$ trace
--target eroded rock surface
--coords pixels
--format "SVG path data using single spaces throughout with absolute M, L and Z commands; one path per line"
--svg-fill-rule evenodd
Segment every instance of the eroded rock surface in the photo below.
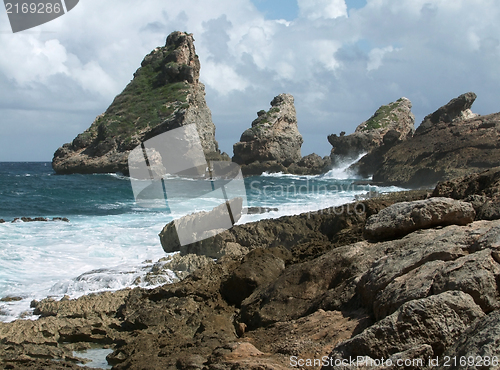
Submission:
M 405 202 L 397 203 L 382 210 L 368 219 L 365 226 L 364 236 L 369 240 L 375 241 L 391 239 L 406 235 L 416 230 L 439 226 L 445 226 L 453 224 L 460 225 L 465 225 L 472 222 L 475 216 L 475 211 L 471 204 L 466 202 L 440 197 L 435 197 L 429 199 L 411 202 Z
M 273 161 L 286 167 L 295 162 L 297 162 L 302 158 L 300 150 L 303 141 L 302 136 L 298 130 L 296 114 L 293 95 L 288 94 L 280 94 L 271 101 L 271 108 L 267 112 L 263 110 L 258 112 L 258 118 L 252 122 L 252 127 L 248 129 L 241 135 L 240 141 L 233 146 L 234 154 L 233 161 L 241 165 L 248 165 L 256 161 L 261 162 Z

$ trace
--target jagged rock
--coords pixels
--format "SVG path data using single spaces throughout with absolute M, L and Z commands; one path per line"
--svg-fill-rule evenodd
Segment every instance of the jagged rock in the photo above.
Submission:
M 451 291 L 429 297 L 411 301 L 404 304 L 393 314 L 381 320 L 354 337 L 336 346 L 329 356 L 334 359 L 345 359 L 350 357 L 367 356 L 373 359 L 386 359 L 393 355 L 425 345 L 432 347 L 433 356 L 441 356 L 446 348 L 452 345 L 474 320 L 483 317 L 484 313 L 468 294 L 458 291 Z M 324 370 L 338 368 L 334 366 L 324 366 Z
M 322 158 L 318 155 L 313 153 L 303 157 L 298 163 L 293 163 L 287 168 L 285 172 L 300 175 L 312 175 L 321 174 L 327 172 L 331 167 L 331 159 L 328 155 Z
M 439 183 L 433 191 L 432 196 L 443 197 L 449 197 L 455 199 L 459 199 L 467 201 L 471 203 L 476 211 L 476 220 L 482 219 L 491 220 L 500 219 L 500 167 L 495 167 L 479 173 Z
M 472 364 L 468 364 L 467 369 L 475 370 L 476 369 L 497 369 L 500 364 L 500 311 L 497 310 L 479 319 L 460 336 L 452 346 L 447 349 L 443 356 L 439 366 L 435 368 L 441 370 L 448 369 L 453 370 L 465 368 L 463 363 L 459 363 L 461 359 L 465 359 L 466 363 L 471 357 L 473 360 Z M 456 355 L 457 361 L 449 361 L 445 365 L 444 356 L 449 356 L 452 360 Z M 486 358 L 490 363 L 485 363 Z
M 387 147 L 393 145 L 398 141 L 402 141 L 413 135 L 414 131 L 414 116 L 411 111 L 412 106 L 409 99 L 403 97 L 394 102 L 380 107 L 369 119 L 358 126 L 353 134 L 348 135 L 342 134 L 338 136 L 334 134 L 328 136 L 328 140 L 333 147 L 330 155 L 334 164 L 347 160 L 358 158 L 362 153 L 368 153 L 383 145 Z M 387 139 L 383 138 L 387 135 Z
M 296 114 L 293 95 L 288 94 L 280 94 L 271 101 L 271 109 L 267 112 L 263 110 L 258 112 L 258 118 L 252 122 L 252 127 L 243 132 L 241 136 L 240 141 L 233 146 L 234 155 L 233 162 L 243 165 L 242 169 L 245 175 L 245 165 L 249 165 L 256 162 L 263 166 L 267 162 L 274 162 L 277 166 L 281 165 L 285 168 L 301 159 L 301 155 L 300 151 L 303 139 L 298 130 Z
M 470 203 L 455 200 L 448 198 L 437 197 L 424 200 L 397 203 L 382 210 L 368 219 L 365 226 L 364 236 L 368 239 L 374 241 L 391 239 L 406 235 L 416 230 L 440 226 L 444 226 L 454 224 L 461 225 L 465 225 L 472 222 L 475 216 L 475 211 Z
M 187 256 L 173 257 L 171 261 L 182 269 L 196 268 L 202 259 L 208 262 L 181 281 L 152 289 L 138 288 L 92 295 L 73 300 L 68 299 L 33 302 L 33 307 L 42 317 L 36 321 L 26 320 L 0 324 L 0 368 L 12 369 L 33 368 L 77 368 L 74 350 L 107 346 L 114 352 L 106 357 L 115 369 L 206 369 L 211 370 L 258 369 L 283 369 L 290 366 L 291 357 L 319 359 L 331 353 L 342 358 L 359 355 L 379 359 L 435 358 L 444 354 L 465 353 L 484 344 L 485 354 L 497 354 L 498 313 L 500 274 L 500 220 L 490 221 L 482 220 L 463 226 L 454 225 L 416 231 L 398 240 L 373 243 L 361 239 L 366 219 L 399 200 L 409 201 L 426 197 L 426 190 L 387 195 L 316 213 L 285 217 L 236 226 L 212 238 L 211 244 L 220 243 L 220 248 L 236 247 L 254 251 L 245 258 L 224 256 L 215 263 L 206 258 Z M 251 292 L 239 308 L 229 303 L 231 294 L 240 294 L 239 288 L 248 289 L 238 300 Z M 486 185 L 479 192 L 496 193 Z
M 459 96 L 459 97 L 453 99 L 448 103 L 437 110 L 433 113 L 426 116 L 423 121 L 416 130 L 416 134 L 421 134 L 431 129 L 436 123 L 449 123 L 455 121 L 460 121 L 477 117 L 478 115 L 473 113 L 470 109 L 477 96 L 474 92 L 469 92 Z
M 204 86 L 199 81 L 200 64 L 194 48 L 194 39 L 191 33 L 174 32 L 168 36 L 165 47 L 158 47 L 145 57 L 140 67 L 134 74 L 134 78 L 116 98 L 104 113 L 97 117 L 88 130 L 77 136 L 72 143 L 65 144 L 55 152 L 52 165 L 56 173 L 96 173 L 119 172 L 128 174 L 127 158 L 130 151 L 142 142 L 150 138 L 172 129 L 194 123 L 196 125 L 200 140 L 207 159 L 223 159 L 215 139 L 215 130 L 210 111 L 206 104 Z
M 356 242 L 363 239 L 362 234 L 366 217 L 376 213 L 381 209 L 400 201 L 411 201 L 424 198 L 428 193 L 424 191 L 413 191 L 387 194 L 376 199 L 370 199 L 357 202 L 316 212 L 293 216 L 283 216 L 276 220 L 265 219 L 260 221 L 235 226 L 216 235 L 192 244 L 186 245 L 181 247 L 177 237 L 177 232 L 173 222 L 166 225 L 160 234 L 160 240 L 164 249 L 168 253 L 179 251 L 183 254 L 191 253 L 204 255 L 214 258 L 219 258 L 228 253 L 241 256 L 258 247 L 265 248 L 280 246 L 290 249 L 294 247 L 295 253 L 301 258 L 329 250 L 336 245 L 343 245 Z
M 497 166 L 500 162 L 500 113 L 483 116 L 472 115 L 468 111 L 474 94 L 468 93 L 454 100 L 427 117 L 412 138 L 395 145 L 384 154 L 380 166 L 373 175 L 373 181 L 382 184 L 409 187 L 428 187 L 433 186 L 439 181 L 443 181 L 483 171 L 489 168 Z
M 246 213 L 249 214 L 261 214 L 271 212 L 278 211 L 278 208 L 272 207 L 266 207 L 258 206 L 256 207 L 249 207 L 246 209 Z

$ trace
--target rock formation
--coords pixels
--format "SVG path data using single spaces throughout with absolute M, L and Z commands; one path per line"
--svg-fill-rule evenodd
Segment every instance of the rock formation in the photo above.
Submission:
M 347 135 L 343 132 L 338 136 L 334 134 L 328 136 L 328 140 L 333 147 L 331 153 L 332 162 L 337 163 L 355 159 L 364 153 L 369 153 L 375 149 L 382 146 L 388 147 L 393 145 L 399 141 L 403 141 L 412 136 L 414 132 L 414 116 L 411 111 L 412 106 L 409 99 L 403 97 L 394 102 L 380 107 L 369 119 L 358 126 L 353 134 Z
M 480 116 L 471 113 L 470 108 L 476 96 L 474 93 L 468 93 L 460 96 L 426 117 L 412 138 L 389 149 L 382 157 L 379 168 L 373 175 L 373 181 L 407 187 L 431 186 L 441 181 L 482 171 L 500 164 L 500 113 Z
M 252 127 L 244 131 L 238 143 L 233 146 L 234 155 L 232 161 L 242 166 L 243 175 L 258 175 L 264 172 L 277 172 L 303 174 L 317 174 L 326 172 L 330 162 L 313 153 L 303 158 L 301 154 L 301 147 L 303 140 L 298 128 L 293 96 L 289 94 L 280 94 L 271 101 L 271 108 L 267 111 L 262 110 L 257 113 L 258 117 L 252 122 Z
M 198 259 L 188 255 L 172 258 L 169 266 L 184 265 L 183 269 L 199 267 L 182 281 L 148 290 L 139 288 L 90 295 L 73 300 L 64 298 L 58 302 L 49 298 L 32 304 L 40 319 L 0 323 L 0 368 L 13 370 L 28 368 L 79 369 L 77 350 L 100 347 L 112 349 L 106 360 L 116 369 L 221 370 L 284 369 L 295 367 L 330 370 L 351 368 L 378 369 L 402 368 L 426 369 L 430 359 L 439 358 L 433 369 L 464 368 L 453 363 L 445 365 L 443 356 L 474 356 L 475 365 L 467 368 L 498 368 L 500 361 L 500 220 L 484 219 L 480 212 L 475 212 L 474 221 L 466 224 L 458 213 L 472 214 L 499 195 L 500 167 L 482 173 L 439 184 L 431 197 L 425 190 L 391 194 L 320 212 L 238 225 L 207 240 L 213 251 L 220 251 L 229 243 L 245 248 L 245 256 L 223 255 L 216 263 L 207 258 Z M 385 219 L 384 213 L 395 214 L 388 207 L 397 208 L 402 200 L 405 211 L 403 223 L 395 219 L 394 228 L 402 228 L 398 239 L 373 242 L 363 237 L 377 215 Z M 335 362 L 359 356 L 365 361 L 350 367 Z M 490 365 L 477 366 L 477 356 L 489 357 Z M 447 221 L 428 224 L 426 216 Z M 408 230 L 409 219 L 415 221 L 417 229 Z M 382 359 L 390 360 L 394 366 L 380 366 Z M 442 200 L 447 194 L 462 201 Z
M 243 165 L 247 165 L 257 161 L 261 162 L 274 161 L 287 167 L 291 164 L 301 159 L 300 149 L 303 142 L 302 137 L 298 130 L 294 99 L 290 94 L 280 94 L 271 101 L 271 109 L 267 112 L 263 110 L 258 112 L 258 118 L 252 122 L 252 127 L 243 132 L 241 136 L 240 141 L 233 146 L 234 153 L 233 162 Z
M 65 144 L 55 152 L 52 164 L 56 173 L 98 173 L 117 172 L 128 173 L 127 157 L 131 150 L 144 141 L 171 129 L 195 123 L 203 149 L 208 159 L 220 159 L 221 157 L 215 137 L 215 127 L 205 100 L 204 85 L 199 82 L 200 63 L 195 51 L 192 34 L 174 32 L 168 36 L 165 47 L 158 47 L 145 57 L 140 67 L 134 74 L 134 78 L 116 98 L 104 113 L 99 116 L 86 131 L 78 135 L 71 143 Z

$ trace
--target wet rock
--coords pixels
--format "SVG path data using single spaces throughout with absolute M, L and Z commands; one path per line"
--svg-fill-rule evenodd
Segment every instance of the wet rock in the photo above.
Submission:
M 416 230 L 440 226 L 444 226 L 454 224 L 461 225 L 465 225 L 472 222 L 475 216 L 475 211 L 470 203 L 455 200 L 448 198 L 432 198 L 428 199 L 411 202 L 403 202 L 395 204 L 384 209 L 375 215 L 370 216 L 366 223 L 364 234 L 366 238 L 373 241 L 391 239 L 406 235 Z
M 264 207 L 248 207 L 246 211 L 248 215 L 249 214 L 259 214 L 271 212 L 278 211 L 278 208 Z
M 179 251 L 183 254 L 202 254 L 214 258 L 218 258 L 222 256 L 220 252 L 214 249 L 206 248 L 207 244 L 204 240 L 220 233 L 225 230 L 224 225 L 229 228 L 233 225 L 227 223 L 229 216 L 233 218 L 231 222 L 233 224 L 240 219 L 242 212 L 242 198 L 235 198 L 218 206 L 207 212 L 203 211 L 184 216 L 169 223 L 165 226 L 159 235 L 162 246 L 165 252 L 168 253 Z
M 153 265 L 150 272 L 147 273 L 144 277 L 144 281 L 149 285 L 158 285 L 164 283 L 171 283 L 183 279 L 196 270 L 210 264 L 214 263 L 213 259 L 206 256 L 190 254 L 185 255 L 175 254 L 175 255 L 163 258 Z M 175 274 L 175 278 L 172 278 L 172 273 Z

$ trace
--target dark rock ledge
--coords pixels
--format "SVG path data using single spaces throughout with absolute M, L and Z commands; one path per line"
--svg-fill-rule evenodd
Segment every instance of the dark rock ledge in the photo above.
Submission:
M 198 245 L 192 245 L 180 252 L 187 258 L 192 253 L 219 253 L 223 250 L 237 250 L 241 253 L 223 255 L 217 262 L 208 261 L 180 282 L 148 290 L 138 288 L 92 295 L 70 300 L 33 302 L 34 312 L 42 317 L 36 321 L 18 321 L 0 324 L 0 369 L 80 369 L 72 350 L 98 346 L 111 348 L 114 352 L 107 357 L 114 369 L 230 370 L 237 369 L 289 369 L 292 355 L 297 359 L 318 359 L 329 355 L 333 360 L 359 356 L 375 359 L 416 359 L 441 358 L 438 369 L 445 369 L 443 355 L 500 357 L 500 214 L 498 210 L 500 167 L 482 173 L 440 183 L 432 194 L 422 191 L 396 193 L 313 214 L 285 217 L 237 226 Z M 404 212 L 393 212 L 403 206 Z M 324 368 L 341 369 L 333 365 Z M 369 241 L 362 235 L 371 235 Z

